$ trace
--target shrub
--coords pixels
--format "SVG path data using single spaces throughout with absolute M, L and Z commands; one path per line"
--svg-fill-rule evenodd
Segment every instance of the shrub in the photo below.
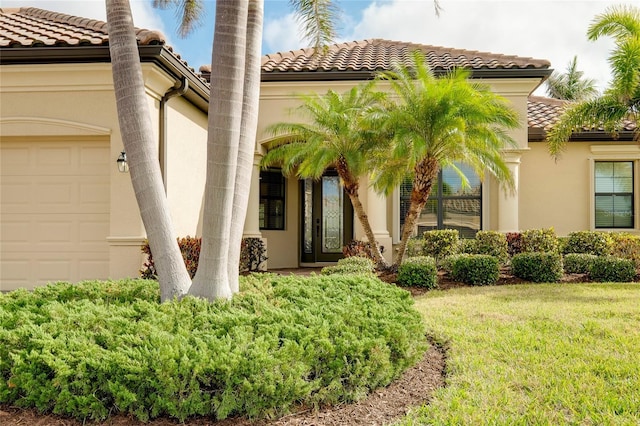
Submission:
M 587 274 L 590 270 L 593 263 L 598 256 L 592 254 L 582 253 L 569 253 L 564 256 L 564 272 L 571 274 Z
M 512 273 L 518 277 L 533 282 L 556 282 L 563 276 L 563 271 L 562 258 L 559 253 L 549 252 L 529 252 L 517 254 L 512 258 L 511 263 Z
M 373 260 L 366 257 L 352 256 L 354 257 L 347 257 L 339 260 L 335 266 L 329 266 L 322 268 L 321 273 L 323 275 L 348 274 L 373 274 L 375 271 L 375 264 Z
M 640 266 L 640 237 L 626 233 L 612 233 L 609 234 L 612 242 L 611 256 L 627 259 L 634 261 L 636 267 Z
M 489 255 L 478 254 L 474 255 L 460 256 L 453 262 L 452 273 L 453 278 L 467 284 L 476 285 L 491 285 L 496 283 L 499 278 L 499 262 L 497 258 Z
M 245 272 L 247 271 L 252 272 L 261 270 L 264 263 L 267 259 L 266 252 L 266 248 L 264 242 L 261 238 L 243 238 L 241 242 L 241 248 L 239 268 L 239 272 Z
M 477 254 L 477 243 L 475 239 L 467 238 L 463 238 L 459 240 L 458 249 L 458 253 L 461 254 L 461 253 L 468 254 Z
M 438 262 L 442 260 L 447 256 L 459 253 L 458 252 L 459 244 L 459 234 L 458 230 L 452 229 L 444 229 L 440 230 L 435 230 L 425 231 L 423 235 L 424 244 L 423 249 L 423 255 L 435 258 Z
M 506 237 L 503 233 L 495 231 L 477 231 L 475 239 L 475 253 L 492 256 L 496 258 L 501 263 L 508 261 L 508 246 Z
M 437 269 L 435 261 L 432 257 L 426 256 L 407 258 L 399 267 L 397 279 L 399 284 L 403 286 L 409 286 L 424 287 L 430 289 L 437 288 Z
M 266 253 L 266 248 L 263 241 L 258 238 L 244 238 L 241 243 L 241 248 L 239 272 L 260 270 L 262 264 L 267 260 Z M 201 238 L 188 236 L 186 237 L 177 239 L 180 250 L 188 272 L 192 279 L 195 275 L 197 270 L 201 246 Z M 150 247 L 147 240 L 145 240 L 141 249 L 142 252 L 147 255 L 147 259 L 143 265 L 143 269 L 140 270 L 141 278 L 157 280 L 157 273 Z
M 442 262 L 441 268 L 446 272 L 450 274 L 452 274 L 453 270 L 453 266 L 456 261 L 461 258 L 470 256 L 473 253 L 458 253 L 460 254 L 451 255 L 446 257 Z
M 589 254 L 599 256 L 603 256 L 609 254 L 611 249 L 612 241 L 610 237 L 606 233 L 593 231 L 578 231 L 569 233 L 564 247 L 562 252 L 566 254 L 573 253 L 578 253 Z
M 358 240 L 352 240 L 349 244 L 345 245 L 342 249 L 343 255 L 346 257 L 365 257 L 375 261 L 372 251 L 372 248 L 369 242 L 362 241 Z M 384 253 L 384 246 L 379 246 L 380 254 Z
M 589 273 L 590 278 L 595 281 L 602 282 L 626 282 L 633 281 L 636 275 L 636 268 L 635 264 L 632 260 L 628 259 L 617 258 L 612 256 L 600 256 L 594 260 Z
M 546 229 L 535 229 L 522 232 L 522 252 L 558 252 L 558 241 L 555 232 L 553 228 Z
M 407 242 L 406 257 L 412 257 L 423 256 L 425 255 L 424 251 L 425 243 L 424 239 L 420 238 L 410 238 Z
M 32 292 L 20 291 L 0 295 L 0 403 L 36 408 L 41 411 L 76 417 L 81 420 L 102 419 L 119 412 L 145 421 L 158 416 L 170 416 L 181 421 L 195 415 L 222 419 L 230 416 L 271 417 L 285 413 L 298 403 L 307 406 L 348 402 L 358 399 L 371 390 L 389 383 L 423 354 L 425 349 L 424 326 L 409 293 L 372 277 L 352 276 L 278 277 L 268 274 L 241 277 L 242 292 L 229 301 L 213 303 L 190 297 L 160 305 L 158 283 L 148 280 L 52 285 Z
M 523 252 L 522 234 L 518 232 L 510 232 L 505 235 L 507 241 L 508 251 L 508 256 L 512 257 L 519 253 Z

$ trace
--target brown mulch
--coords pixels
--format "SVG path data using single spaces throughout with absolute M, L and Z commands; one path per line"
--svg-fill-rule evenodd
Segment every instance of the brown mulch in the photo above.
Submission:
M 390 423 L 404 415 L 410 409 L 429 402 L 434 391 L 445 384 L 446 349 L 432 343 L 422 360 L 405 372 L 402 376 L 387 387 L 376 390 L 365 399 L 352 404 L 322 408 L 318 411 L 304 410 L 278 419 L 253 421 L 243 418 L 232 418 L 221 421 L 217 421 L 204 417 L 185 420 L 185 425 L 202 426 L 329 426 L 356 425 L 382 425 Z M 0 426 L 80 426 L 87 423 L 55 415 L 42 415 L 31 409 L 26 410 L 0 404 Z M 99 424 L 111 426 L 174 426 L 179 423 L 174 419 L 160 418 L 144 423 L 123 415 L 116 415 Z

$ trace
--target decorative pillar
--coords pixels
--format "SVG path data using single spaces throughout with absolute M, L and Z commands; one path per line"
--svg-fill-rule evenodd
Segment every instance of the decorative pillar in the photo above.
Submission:
M 500 193 L 498 199 L 498 231 L 505 233 L 508 232 L 519 232 L 519 169 L 521 157 L 523 150 L 509 150 L 502 153 L 505 162 L 512 175 L 514 182 L 514 188 L 513 190 L 501 184 L 500 187 Z
M 243 232 L 243 238 L 262 238 L 259 225 L 260 192 L 260 156 L 255 155 L 250 188 L 247 212 Z
M 387 221 L 387 200 L 386 196 L 376 193 L 371 186 L 368 186 L 367 191 L 367 209 L 366 209 L 370 225 L 376 240 L 380 245 L 384 247 L 383 256 L 388 263 L 392 262 L 393 250 L 392 238 L 388 230 Z

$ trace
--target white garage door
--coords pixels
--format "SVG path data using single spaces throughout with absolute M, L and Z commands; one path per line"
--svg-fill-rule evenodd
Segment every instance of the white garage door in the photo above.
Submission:
M 0 143 L 0 290 L 10 290 L 21 287 L 29 288 L 49 282 L 62 280 L 76 282 L 81 280 L 107 278 L 109 266 L 109 249 L 106 239 L 109 232 L 109 166 L 116 166 L 110 163 L 108 141 L 64 140 L 3 139 Z

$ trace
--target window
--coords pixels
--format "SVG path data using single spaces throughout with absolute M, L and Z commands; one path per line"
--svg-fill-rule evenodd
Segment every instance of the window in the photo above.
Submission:
M 259 226 L 261 230 L 284 230 L 285 190 L 285 179 L 280 169 L 269 169 L 260 172 L 260 196 L 259 219 Z
M 462 164 L 455 164 L 462 171 L 469 181 L 469 187 L 462 188 L 462 180 L 456 171 L 451 168 L 446 168 L 440 171 L 437 181 L 434 185 L 426 205 L 417 219 L 417 229 L 418 235 L 427 230 L 438 229 L 457 229 L 462 237 L 473 238 L 477 231 L 481 229 L 481 213 L 482 207 L 481 184 L 479 177 L 470 167 Z M 412 183 L 408 179 L 400 188 L 400 225 L 402 226 L 409 208 Z
M 634 224 L 634 183 L 634 169 L 632 161 L 595 161 L 595 228 L 633 228 Z

